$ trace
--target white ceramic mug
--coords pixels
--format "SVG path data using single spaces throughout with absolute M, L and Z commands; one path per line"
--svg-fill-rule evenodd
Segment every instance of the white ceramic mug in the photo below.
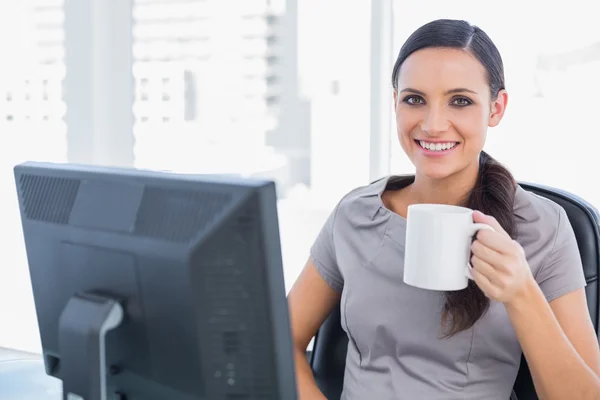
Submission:
M 481 229 L 493 229 L 490 225 L 479 223 L 474 223 L 472 218 L 473 210 L 458 206 L 431 204 L 417 204 L 408 206 L 405 248 L 404 283 L 420 288 L 441 291 L 448 291 L 461 290 L 467 287 L 469 279 L 472 279 L 470 261 L 472 238 Z

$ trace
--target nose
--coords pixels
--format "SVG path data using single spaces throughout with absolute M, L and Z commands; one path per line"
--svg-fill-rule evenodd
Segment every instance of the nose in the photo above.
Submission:
M 444 113 L 442 109 L 436 108 L 430 108 L 422 123 L 421 129 L 430 135 L 435 136 L 448 130 L 449 128 L 449 122 Z

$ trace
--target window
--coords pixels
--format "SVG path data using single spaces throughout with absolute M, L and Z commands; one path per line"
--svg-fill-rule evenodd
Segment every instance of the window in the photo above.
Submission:
M 503 123 L 489 133 L 486 149 L 511 169 L 519 180 L 539 182 L 576 192 L 600 207 L 600 190 L 596 184 L 598 131 L 594 118 L 600 102 L 597 95 L 600 85 L 600 35 L 591 3 L 575 0 L 567 10 L 539 1 L 503 4 L 493 11 L 488 4 L 475 1 L 449 3 L 439 0 L 422 5 L 401 0 L 363 1 L 326 0 L 139 0 L 110 3 L 124 11 L 107 24 L 108 12 L 84 13 L 89 0 L 68 1 L 66 26 L 63 0 L 0 1 L 0 50 L 9 55 L 0 66 L 0 123 L 6 144 L 0 147 L 0 184 L 6 193 L 14 193 L 13 165 L 26 159 L 111 164 L 187 173 L 234 173 L 276 181 L 286 288 L 290 289 L 308 257 L 310 247 L 330 212 L 345 193 L 385 174 L 412 172 L 413 168 L 398 145 L 392 111 L 391 68 L 401 44 L 414 29 L 428 21 L 441 17 L 466 19 L 488 31 L 504 57 L 510 104 Z M 5 261 L 0 268 L 0 313 L 4 329 L 0 330 L 0 346 L 39 351 L 40 346 L 16 199 L 13 195 L 10 206 L 0 209 L 4 232 Z M 66 63 L 73 68 L 85 64 L 82 81 L 65 79 L 81 101 L 70 104 L 69 137 L 65 121 L 64 83 L 66 74 L 65 48 L 81 29 L 90 43 L 99 37 L 124 46 L 93 46 L 95 69 L 84 63 L 88 53 Z M 96 131 L 89 119 L 71 108 L 87 101 L 84 111 L 117 117 Z M 128 66 L 116 83 L 95 70 Z M 104 84 L 89 85 L 90 76 Z M 109 97 L 112 104 L 94 102 Z M 88 18 L 95 28 L 87 29 Z M 553 24 L 560 19 L 560 30 Z
M 181 172 L 232 173 L 273 179 L 277 183 L 279 212 L 286 284 L 288 291 L 306 261 L 312 241 L 331 210 L 344 193 L 355 186 L 369 183 L 369 147 L 370 35 L 370 5 L 343 2 L 240 0 L 237 8 L 224 1 L 195 1 L 179 2 L 136 0 L 134 4 L 134 75 L 136 90 L 134 106 L 135 167 Z M 346 17 L 332 31 L 330 22 L 335 19 L 341 6 L 345 8 Z
M 3 139 L 0 149 L 0 184 L 3 200 L 0 215 L 2 223 L 2 247 L 3 259 L 0 270 L 0 346 L 39 351 L 39 336 L 28 271 L 12 168 L 15 164 L 28 160 L 67 162 L 66 126 L 64 122 L 65 106 L 63 99 L 62 82 L 65 74 L 64 57 L 63 5 L 61 0 L 26 0 L 15 2 L 0 2 L 0 50 L 5 56 L 0 66 L 0 129 Z
M 2 5 L 6 31 L 0 49 L 20 55 L 1 67 L 9 69 L 0 88 L 1 122 L 12 146 L 0 148 L 6 154 L 3 184 L 7 192 L 15 193 L 11 167 L 24 159 L 93 163 L 198 173 L 234 173 L 276 181 L 286 288 L 290 288 L 308 257 L 309 249 L 323 223 L 341 197 L 355 187 L 370 182 L 371 93 L 371 5 L 367 2 L 296 0 L 235 0 L 236 6 L 220 0 L 137 0 L 130 2 L 111 2 L 110 9 L 90 10 L 90 1 L 32 0 Z M 15 195 L 6 217 L 11 261 L 0 268 L 0 314 L 10 321 L 0 333 L 0 346 L 41 351 Z M 26 32 L 20 42 L 13 41 L 11 34 L 20 29 Z M 63 100 L 63 91 L 70 93 L 68 115 Z M 131 69 L 113 69 L 131 62 Z M 67 138 L 64 120 L 68 121 L 70 134 Z M 346 18 L 337 18 L 342 7 Z M 332 31 L 330 21 L 338 21 Z M 120 72 L 132 70 L 132 76 Z

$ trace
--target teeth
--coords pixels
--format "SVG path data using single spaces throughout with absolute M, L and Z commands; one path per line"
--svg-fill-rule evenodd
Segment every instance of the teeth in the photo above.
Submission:
M 424 141 L 419 141 L 419 144 L 424 148 L 433 151 L 442 151 L 447 150 L 452 148 L 457 144 L 456 142 L 436 143 L 428 143 Z

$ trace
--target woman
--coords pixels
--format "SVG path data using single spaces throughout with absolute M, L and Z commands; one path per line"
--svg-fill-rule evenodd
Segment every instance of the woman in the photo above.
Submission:
M 426 24 L 414 32 L 403 46 L 394 67 L 392 79 L 398 138 L 404 151 L 416 167 L 416 176 L 392 176 L 352 191 L 341 200 L 316 239 L 307 263 L 289 295 L 299 391 L 301 400 L 324 399 L 316 385 L 304 353 L 308 343 L 333 307 L 340 302 L 342 325 L 349 337 L 343 399 L 509 399 L 523 353 L 527 359 L 537 392 L 542 399 L 600 399 L 600 353 L 583 291 L 586 284 L 575 237 L 563 208 L 520 188 L 508 171 L 483 151 L 487 128 L 499 125 L 507 105 L 502 59 L 496 47 L 482 30 L 463 21 L 439 20 Z M 473 280 L 465 290 L 445 293 L 419 289 L 402 283 L 403 246 L 408 205 L 420 203 L 438 203 L 467 206 L 474 209 L 473 221 L 491 224 L 496 231 L 481 230 L 472 245 Z

